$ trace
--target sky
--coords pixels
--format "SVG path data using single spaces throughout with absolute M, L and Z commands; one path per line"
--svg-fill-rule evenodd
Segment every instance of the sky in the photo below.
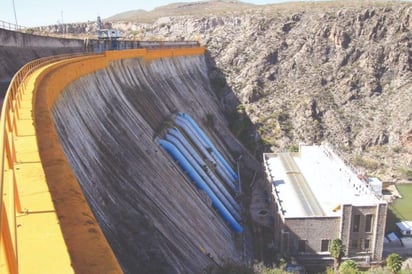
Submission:
M 103 19 L 122 12 L 141 9 L 148 11 L 160 6 L 177 2 L 196 2 L 200 0 L 125 0 L 116 1 L 99 0 L 8 0 L 0 0 L 0 21 L 15 24 L 17 19 L 17 24 L 24 27 L 42 26 L 62 23 L 71 23 L 93 21 L 99 16 Z M 242 2 L 257 4 L 264 4 L 285 2 L 294 0 L 243 0 Z M 1 28 L 2 22 L 0 22 Z

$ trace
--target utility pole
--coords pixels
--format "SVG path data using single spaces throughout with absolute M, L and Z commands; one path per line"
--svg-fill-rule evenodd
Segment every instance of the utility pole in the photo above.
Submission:
M 63 11 L 61 11 L 61 25 L 63 37 L 65 37 L 65 30 L 63 18 Z
M 15 4 L 14 0 L 12 0 L 13 6 L 14 15 L 15 19 L 16 28 L 18 28 L 18 24 L 17 17 L 16 13 Z

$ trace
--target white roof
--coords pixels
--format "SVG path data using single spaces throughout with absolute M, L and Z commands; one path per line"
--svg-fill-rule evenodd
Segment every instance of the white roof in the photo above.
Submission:
M 279 205 L 284 217 L 332 216 L 341 216 L 340 207 L 343 204 L 351 204 L 357 206 L 375 205 L 383 202 L 371 191 L 371 187 L 367 180 L 360 179 L 357 174 L 338 157 L 331 149 L 326 146 L 301 146 L 299 153 L 291 153 L 265 154 L 265 163 L 267 170 L 269 179 L 271 180 L 273 188 L 273 193 L 276 197 Z
M 396 224 L 402 232 L 403 231 L 412 231 L 412 221 L 403 221 L 401 222 L 397 222 Z

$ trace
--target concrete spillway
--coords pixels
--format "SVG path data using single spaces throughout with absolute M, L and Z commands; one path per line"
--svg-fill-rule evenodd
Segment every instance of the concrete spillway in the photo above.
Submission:
M 211 265 L 229 260 L 240 262 L 242 258 L 242 251 L 236 244 L 236 235 L 212 207 L 210 200 L 190 183 L 188 179 L 154 139 L 166 119 L 178 111 L 185 112 L 200 121 L 212 112 L 218 119 L 222 118 L 208 80 L 204 56 L 192 56 L 153 60 L 148 63 L 136 58 L 112 62 L 108 68 L 85 76 L 71 83 L 59 97 L 53 106 L 53 117 L 63 148 L 90 205 L 101 227 L 125 273 L 196 273 Z

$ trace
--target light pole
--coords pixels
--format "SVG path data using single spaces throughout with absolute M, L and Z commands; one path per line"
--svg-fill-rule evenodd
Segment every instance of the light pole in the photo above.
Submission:
M 61 12 L 61 25 L 63 37 L 65 37 L 65 28 L 63 18 L 63 9 Z
M 14 15 L 15 19 L 16 29 L 18 26 L 17 16 L 16 13 L 15 4 L 14 0 L 12 0 Z

